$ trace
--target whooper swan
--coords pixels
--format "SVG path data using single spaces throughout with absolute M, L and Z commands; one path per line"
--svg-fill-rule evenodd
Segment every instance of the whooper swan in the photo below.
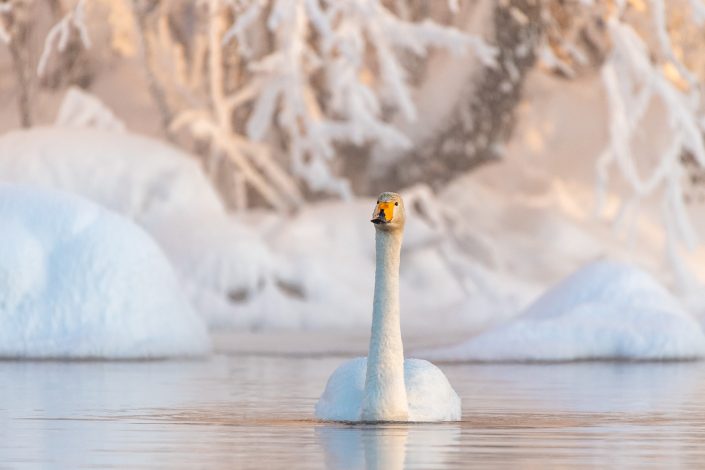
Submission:
M 362 422 L 408 422 L 456 421 L 461 419 L 460 399 L 441 370 L 427 361 L 416 359 L 404 359 L 400 323 L 399 290 L 399 273 L 400 255 L 405 216 L 403 201 L 397 193 L 385 192 L 379 196 L 372 218 L 376 231 L 376 266 L 372 325 L 368 357 L 356 358 L 341 365 L 329 378 L 324 392 L 316 406 L 316 418 L 329 421 Z

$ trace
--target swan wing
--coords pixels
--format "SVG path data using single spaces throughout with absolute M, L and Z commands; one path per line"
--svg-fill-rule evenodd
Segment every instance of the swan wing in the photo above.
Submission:
M 328 421 L 345 421 L 350 422 L 359 421 L 364 391 L 367 362 L 367 357 L 358 357 L 344 363 L 336 369 L 330 377 L 323 393 L 316 405 L 315 412 L 316 418 Z
M 404 363 L 405 380 L 409 409 L 409 421 L 425 422 L 438 421 L 459 421 L 461 417 L 461 400 L 450 384 L 443 372 L 437 367 L 428 361 L 419 359 L 406 359 Z

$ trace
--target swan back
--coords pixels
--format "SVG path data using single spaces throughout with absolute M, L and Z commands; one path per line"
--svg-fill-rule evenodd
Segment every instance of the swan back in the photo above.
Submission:
M 408 405 L 408 421 L 421 422 L 456 421 L 461 420 L 461 400 L 441 370 L 430 362 L 419 359 L 405 359 L 404 364 L 404 376 Z M 328 421 L 359 422 L 361 418 L 367 363 L 367 357 L 359 357 L 346 362 L 336 369 L 329 379 L 324 392 L 316 405 L 315 415 L 319 419 Z

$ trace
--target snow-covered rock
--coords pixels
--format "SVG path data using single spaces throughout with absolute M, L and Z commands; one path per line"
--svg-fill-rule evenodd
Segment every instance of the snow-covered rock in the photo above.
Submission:
M 590 359 L 665 360 L 701 358 L 705 355 L 705 335 L 697 321 L 687 313 L 670 293 L 646 273 L 628 265 L 610 261 L 598 261 L 585 266 L 550 290 L 514 319 L 455 346 L 428 351 L 420 355 L 429 359 L 451 361 L 560 361 Z
M 0 187 L 0 330 L 0 357 L 47 358 L 145 358 L 200 355 L 209 351 L 209 340 L 204 323 L 192 309 L 184 296 L 171 266 L 160 249 L 145 232 L 128 220 L 82 198 L 60 192 L 3 183 Z
M 271 253 L 254 231 L 230 217 L 196 159 L 173 147 L 157 140 L 125 132 L 113 132 L 99 129 L 56 126 L 13 131 L 0 136 L 0 182 L 26 183 L 75 193 L 130 218 L 147 230 L 163 248 L 177 271 L 191 301 L 211 324 L 248 325 L 246 311 L 233 298 L 250 297 L 265 281 L 273 264 Z

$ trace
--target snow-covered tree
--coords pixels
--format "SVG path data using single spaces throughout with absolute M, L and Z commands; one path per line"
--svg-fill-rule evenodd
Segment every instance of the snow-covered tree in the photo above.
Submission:
M 499 2 L 458 2 L 458 10 L 453 13 L 453 17 L 461 17 L 464 9 L 471 18 L 466 23 L 488 23 L 486 36 L 497 52 L 493 67 L 477 67 L 477 72 L 470 77 L 465 87 L 455 96 L 448 96 L 443 88 L 448 70 L 426 70 L 426 80 L 435 90 L 435 96 L 453 103 L 448 114 L 442 115 L 435 131 L 401 154 L 404 165 L 393 164 L 383 165 L 381 171 L 372 171 L 370 184 L 371 192 L 382 190 L 385 186 L 402 187 L 421 182 L 428 184 L 435 188 L 441 187 L 451 179 L 482 164 L 501 159 L 504 144 L 509 138 L 514 126 L 515 109 L 522 96 L 523 85 L 527 74 L 534 66 L 536 49 L 541 40 L 544 29 L 541 6 L 543 2 L 528 0 L 507 0 Z
M 633 227 L 641 202 L 655 196 L 660 198 L 662 217 L 667 236 L 667 252 L 683 284 L 687 284 L 689 278 L 678 254 L 678 244 L 693 249 L 699 242 L 686 208 L 686 185 L 705 168 L 705 105 L 702 94 L 705 90 L 704 41 L 705 5 L 699 0 L 666 0 L 597 1 L 586 0 L 567 5 L 555 1 L 545 9 L 545 16 L 551 26 L 539 54 L 544 65 L 569 78 L 574 76 L 593 59 L 599 67 L 607 98 L 609 113 L 609 144 L 597 160 L 598 210 L 602 207 L 610 176 L 620 175 L 631 190 L 625 196 L 616 222 L 619 227 Z M 668 141 L 654 152 L 657 158 L 637 149 L 637 144 L 645 137 L 641 129 L 654 108 L 666 115 Z
M 694 244 L 683 197 L 685 179 L 695 180 L 702 168 L 703 105 L 701 96 L 705 73 L 701 22 L 705 16 L 702 0 L 583 0 L 570 2 L 555 0 L 452 1 L 442 2 L 399 0 L 113 0 L 13 0 L 0 3 L 0 41 L 11 49 L 18 84 L 21 120 L 26 126 L 32 123 L 33 95 L 42 84 L 35 79 L 68 58 L 67 44 L 74 41 L 86 55 L 111 55 L 111 60 L 139 56 L 149 92 L 159 113 L 164 135 L 200 154 L 226 199 L 240 209 L 260 202 L 284 211 L 298 207 L 312 194 L 325 193 L 346 197 L 355 192 L 373 192 L 385 185 L 400 187 L 422 182 L 438 186 L 478 164 L 502 156 L 502 143 L 508 138 L 525 76 L 539 57 L 539 65 L 569 79 L 599 67 L 609 102 L 610 144 L 598 159 L 600 188 L 607 188 L 608 176 L 619 172 L 633 188 L 619 219 L 628 222 L 643 199 L 659 191 L 663 195 L 665 219 L 674 239 Z M 410 123 L 430 124 L 427 117 L 419 114 L 419 93 L 425 82 L 439 82 L 447 70 L 433 61 L 444 53 L 450 54 L 452 63 L 470 63 L 478 71 L 457 96 L 445 96 L 442 89 L 431 95 L 452 103 L 436 128 L 417 139 Z M 662 106 L 668 116 L 673 137 L 658 162 L 642 162 L 633 149 L 641 121 L 652 106 Z M 91 40 L 94 25 L 112 31 L 109 45 Z M 461 20 L 464 14 L 487 26 L 476 31 Z M 38 47 L 27 38 L 31 29 L 45 32 Z

